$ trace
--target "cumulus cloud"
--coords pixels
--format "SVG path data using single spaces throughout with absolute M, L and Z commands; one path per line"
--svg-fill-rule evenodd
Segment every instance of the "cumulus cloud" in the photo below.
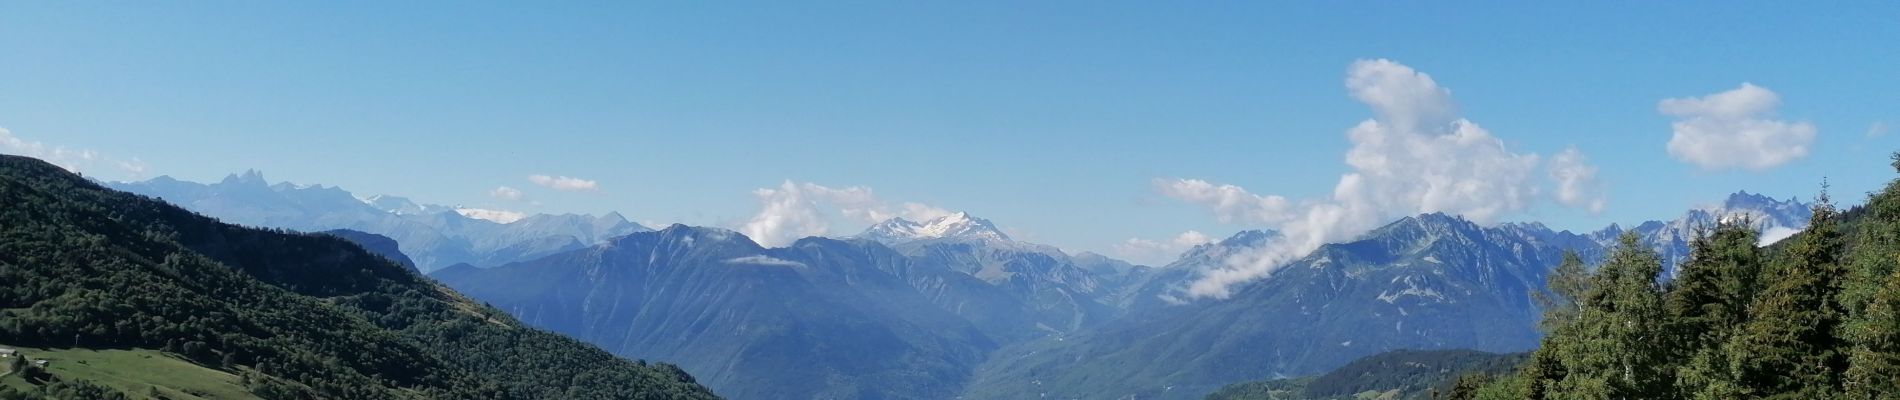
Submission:
M 112 158 L 90 149 L 79 149 L 28 140 L 16 136 L 8 129 L 0 128 L 0 154 L 20 155 L 39 159 L 73 172 L 98 173 L 101 166 L 123 173 L 134 179 L 142 179 L 149 168 L 145 162 L 137 158 L 127 160 Z
M 500 186 L 490 191 L 488 196 L 498 199 L 512 201 L 521 201 L 524 197 L 524 193 L 517 189 L 507 186 Z
M 875 223 L 898 217 L 914 220 L 928 220 L 952 214 L 944 209 L 920 203 L 908 202 L 894 205 L 878 198 L 871 188 L 860 186 L 835 188 L 813 183 L 799 183 L 787 180 L 777 187 L 755 189 L 752 194 L 761 202 L 761 210 L 737 229 L 761 245 L 772 247 L 787 245 L 800 238 L 830 234 L 833 213 L 860 223 Z
M 1772 118 L 1781 101 L 1777 94 L 1765 88 L 1744 82 L 1739 88 L 1700 97 L 1662 99 L 1658 105 L 1658 112 L 1677 118 L 1672 124 L 1673 135 L 1666 147 L 1672 157 L 1707 170 L 1739 169 L 1764 170 L 1785 164 L 1808 155 L 1817 130 L 1812 124 L 1805 122 L 1791 122 Z
M 461 215 L 470 218 L 486 220 L 503 224 L 510 223 L 521 219 L 527 216 L 523 213 L 514 211 L 487 209 L 471 208 L 459 208 L 454 211 Z
M 1567 206 L 1586 209 L 1593 213 L 1600 212 L 1604 209 L 1606 201 L 1602 189 L 1596 180 L 1597 168 L 1588 164 L 1584 155 L 1574 148 L 1569 148 L 1552 156 L 1548 165 L 1549 176 L 1557 185 L 1555 196 L 1557 201 Z
M 532 175 L 527 178 L 532 183 L 541 186 L 561 191 L 580 192 L 594 192 L 600 190 L 597 181 L 565 176 Z
M 1131 238 L 1112 247 L 1112 251 L 1118 257 L 1140 264 L 1155 266 L 1164 265 L 1173 261 L 1182 253 L 1195 246 L 1213 242 L 1212 238 L 1198 231 L 1190 230 L 1170 238 L 1157 240 L 1138 238 Z
M 1391 60 L 1360 60 L 1350 65 L 1344 84 L 1352 97 L 1370 108 L 1374 117 L 1347 129 L 1346 135 L 1352 146 L 1344 158 L 1351 171 L 1342 175 L 1328 198 L 1293 201 L 1280 196 L 1254 194 L 1239 186 L 1188 179 L 1162 179 L 1154 181 L 1157 193 L 1208 208 L 1222 221 L 1268 225 L 1282 234 L 1257 249 L 1236 253 L 1223 264 L 1203 271 L 1200 278 L 1188 286 L 1189 296 L 1226 298 L 1234 285 L 1265 277 L 1279 268 L 1325 244 L 1347 240 L 1398 217 L 1433 212 L 1457 214 L 1484 224 L 1525 209 L 1540 199 L 1539 155 L 1517 153 L 1477 124 L 1459 117 L 1449 90 L 1439 86 L 1430 76 Z M 1564 157 L 1552 172 L 1562 198 L 1567 184 L 1577 201 L 1589 208 L 1594 171 L 1579 153 Z

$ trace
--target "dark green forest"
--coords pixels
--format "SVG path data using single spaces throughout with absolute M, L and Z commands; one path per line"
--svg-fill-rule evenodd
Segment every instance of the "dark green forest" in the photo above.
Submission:
M 49 348 L 155 349 L 212 368 L 241 375 L 248 390 L 265 399 L 707 399 L 715 397 L 677 367 L 619 359 L 588 344 L 526 327 L 501 312 L 469 300 L 403 267 L 334 236 L 232 226 L 149 198 L 115 191 L 36 159 L 0 155 L 0 255 L 0 344 Z M 0 398 L 116 398 L 122 395 L 82 381 L 54 381 L 25 390 L 0 387 Z
M 1900 399 L 1900 276 L 1900 181 L 1893 181 L 1854 209 L 1838 210 L 1823 185 L 1806 231 L 1768 247 L 1760 247 L 1753 222 L 1738 217 L 1708 228 L 1691 244 L 1692 254 L 1674 279 L 1662 280 L 1659 256 L 1629 236 L 1603 263 L 1592 270 L 1571 257 L 1549 277 L 1550 296 L 1544 297 L 1546 338 L 1517 372 L 1495 376 L 1476 374 L 1459 378 L 1442 399 Z M 1894 155 L 1894 167 L 1900 171 L 1900 154 Z
M 1229 385 L 1209 395 L 1208 400 L 1280 399 L 1287 400 L 1345 400 L 1356 399 L 1363 395 L 1394 399 L 1427 399 L 1434 393 L 1448 391 L 1453 379 L 1466 374 L 1493 375 L 1508 373 L 1528 357 L 1528 353 L 1499 354 L 1468 350 L 1396 350 L 1362 358 L 1322 375 L 1310 377 L 1258 381 Z

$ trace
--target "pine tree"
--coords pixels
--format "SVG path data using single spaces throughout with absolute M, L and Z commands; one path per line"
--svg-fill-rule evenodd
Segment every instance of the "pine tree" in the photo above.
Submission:
M 1869 303 L 1865 313 L 1866 318 L 1849 332 L 1854 344 L 1850 357 L 1850 366 L 1845 375 L 1845 386 L 1849 399 L 1900 400 L 1900 272 L 1889 276 L 1887 283 Z
M 1808 228 L 1787 249 L 1787 264 L 1773 276 L 1763 276 L 1764 280 L 1773 282 L 1752 302 L 1748 323 L 1726 345 L 1730 371 L 1741 394 L 1750 397 L 1801 399 L 1838 398 L 1841 392 L 1841 374 L 1846 368 L 1842 342 L 1836 334 L 1844 316 L 1838 301 L 1840 268 L 1839 262 L 1844 242 L 1838 226 L 1838 214 L 1824 190 L 1815 204 Z
M 1721 222 L 1712 230 L 1700 232 L 1691 243 L 1691 258 L 1683 264 L 1666 298 L 1673 358 L 1685 361 L 1677 369 L 1676 387 L 1684 398 L 1726 399 L 1735 397 L 1733 377 L 1728 371 L 1728 359 L 1720 348 L 1746 320 L 1746 309 L 1755 294 L 1755 280 L 1761 269 L 1762 253 L 1756 244 L 1758 239 L 1752 220 L 1742 217 Z

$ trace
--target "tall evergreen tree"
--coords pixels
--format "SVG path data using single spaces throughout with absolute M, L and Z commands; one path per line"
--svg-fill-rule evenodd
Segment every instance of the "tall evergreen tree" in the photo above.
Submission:
M 1854 224 L 1853 235 L 1846 261 L 1847 277 L 1842 286 L 1840 301 L 1847 312 L 1850 327 L 1863 319 L 1861 313 L 1868 310 L 1867 305 L 1885 285 L 1890 275 L 1896 272 L 1900 259 L 1896 254 L 1900 254 L 1900 179 L 1889 182 L 1883 190 L 1870 196 L 1866 204 L 1860 208 L 1861 215 Z M 1893 155 L 1896 167 L 1900 167 L 1900 151 Z
M 1850 356 L 1850 366 L 1845 375 L 1845 387 L 1849 399 L 1889 400 L 1900 400 L 1900 272 L 1889 276 L 1887 283 L 1869 303 L 1865 313 L 1866 318 L 1850 331 L 1850 337 L 1855 343 Z
M 1817 200 L 1807 229 L 1787 249 L 1787 264 L 1773 276 L 1763 276 L 1770 283 L 1751 304 L 1749 322 L 1726 344 L 1730 372 L 1742 396 L 1768 398 L 1809 399 L 1838 398 L 1841 393 L 1841 375 L 1846 366 L 1843 343 L 1836 333 L 1842 322 L 1843 312 L 1837 297 L 1839 291 L 1840 259 L 1844 241 L 1838 225 L 1838 213 L 1824 190 Z
M 1848 278 L 1842 289 L 1841 302 L 1849 314 L 1845 336 L 1852 344 L 1844 385 L 1850 399 L 1900 399 L 1900 272 L 1895 266 L 1900 260 L 1900 209 L 1900 180 L 1895 180 L 1869 198 L 1855 227 L 1855 236 L 1848 257 Z M 1895 170 L 1900 171 L 1900 151 L 1893 154 Z
M 1735 397 L 1733 378 L 1728 372 L 1726 355 L 1720 348 L 1746 319 L 1746 309 L 1755 293 L 1755 283 L 1763 259 L 1753 221 L 1745 216 L 1720 222 L 1711 230 L 1700 232 L 1691 244 L 1691 258 L 1683 264 L 1666 298 L 1673 358 L 1686 361 L 1677 368 L 1677 388 L 1683 398 L 1726 399 Z

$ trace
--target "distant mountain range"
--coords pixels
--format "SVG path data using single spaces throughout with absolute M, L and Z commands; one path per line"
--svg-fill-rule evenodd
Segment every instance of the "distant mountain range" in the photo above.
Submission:
M 1502 224 L 1486 228 L 1454 216 L 1428 214 L 1402 219 L 1349 242 L 1328 245 L 1278 270 L 1272 277 L 1249 283 L 1224 300 L 1183 300 L 1180 289 L 1204 270 L 1220 265 L 1231 255 L 1259 245 L 1275 236 L 1271 232 L 1245 231 L 1218 243 L 1198 246 L 1171 265 L 1153 270 L 1123 290 L 1124 317 L 1078 334 L 1048 338 L 1004 347 L 976 372 L 968 386 L 970 398 L 1007 398 L 1012 393 L 1040 393 L 1056 398 L 1198 398 L 1226 384 L 1251 379 L 1304 376 L 1328 371 L 1358 357 L 1395 349 L 1471 349 L 1496 352 L 1517 352 L 1533 348 L 1539 335 L 1535 328 L 1540 312 L 1531 299 L 1563 251 L 1575 251 L 1591 262 L 1605 254 L 1625 229 L 1615 226 L 1583 234 L 1551 230 L 1540 224 Z M 1697 208 L 1670 222 L 1647 222 L 1633 229 L 1664 254 L 1671 264 L 1688 254 L 1687 241 L 1698 227 L 1746 214 L 1766 231 L 1795 231 L 1805 226 L 1808 206 L 1795 200 L 1779 201 L 1746 192 L 1733 195 L 1721 205 Z
M 893 218 L 847 238 L 806 238 L 784 248 L 763 248 L 735 231 L 678 225 L 650 232 L 614 216 L 527 217 L 516 235 L 485 234 L 510 225 L 468 218 L 442 208 L 383 198 L 358 200 L 336 188 L 261 185 L 261 178 L 236 176 L 216 185 L 145 184 L 157 187 L 185 186 L 176 197 L 228 220 L 296 229 L 351 229 L 414 234 L 421 246 L 391 234 L 418 264 L 442 267 L 473 258 L 486 261 L 437 270 L 432 277 L 532 324 L 590 342 L 622 356 L 676 362 L 718 393 L 737 399 L 834 398 L 1017 398 L 1029 393 L 1061 398 L 1198 398 L 1227 384 L 1257 379 L 1317 374 L 1370 354 L 1399 349 L 1473 349 L 1497 352 L 1523 351 L 1535 345 L 1538 310 L 1531 299 L 1563 251 L 1575 251 L 1591 262 L 1603 256 L 1623 231 L 1636 231 L 1672 263 L 1688 254 L 1687 239 L 1701 226 L 1744 214 L 1759 224 L 1769 239 L 1802 229 L 1808 205 L 1743 192 L 1672 219 L 1577 233 L 1526 222 L 1481 226 L 1455 216 L 1427 214 L 1401 219 L 1352 241 L 1328 245 L 1221 300 L 1192 299 L 1184 289 L 1204 273 L 1278 236 L 1272 231 L 1243 231 L 1219 242 L 1194 247 L 1166 266 L 1152 267 L 1015 240 L 988 221 L 962 212 L 923 222 Z
M 139 182 L 107 183 L 111 188 L 154 197 L 235 224 L 312 232 L 344 229 L 392 237 L 421 271 L 427 272 L 457 264 L 492 266 L 583 248 L 610 238 L 650 230 L 613 212 L 602 216 L 534 214 L 503 223 L 462 214 L 481 216 L 474 210 L 415 203 L 405 198 L 382 195 L 360 198 L 339 187 L 268 182 L 255 170 L 228 176 L 219 182 L 208 184 L 181 181 L 165 176 Z

